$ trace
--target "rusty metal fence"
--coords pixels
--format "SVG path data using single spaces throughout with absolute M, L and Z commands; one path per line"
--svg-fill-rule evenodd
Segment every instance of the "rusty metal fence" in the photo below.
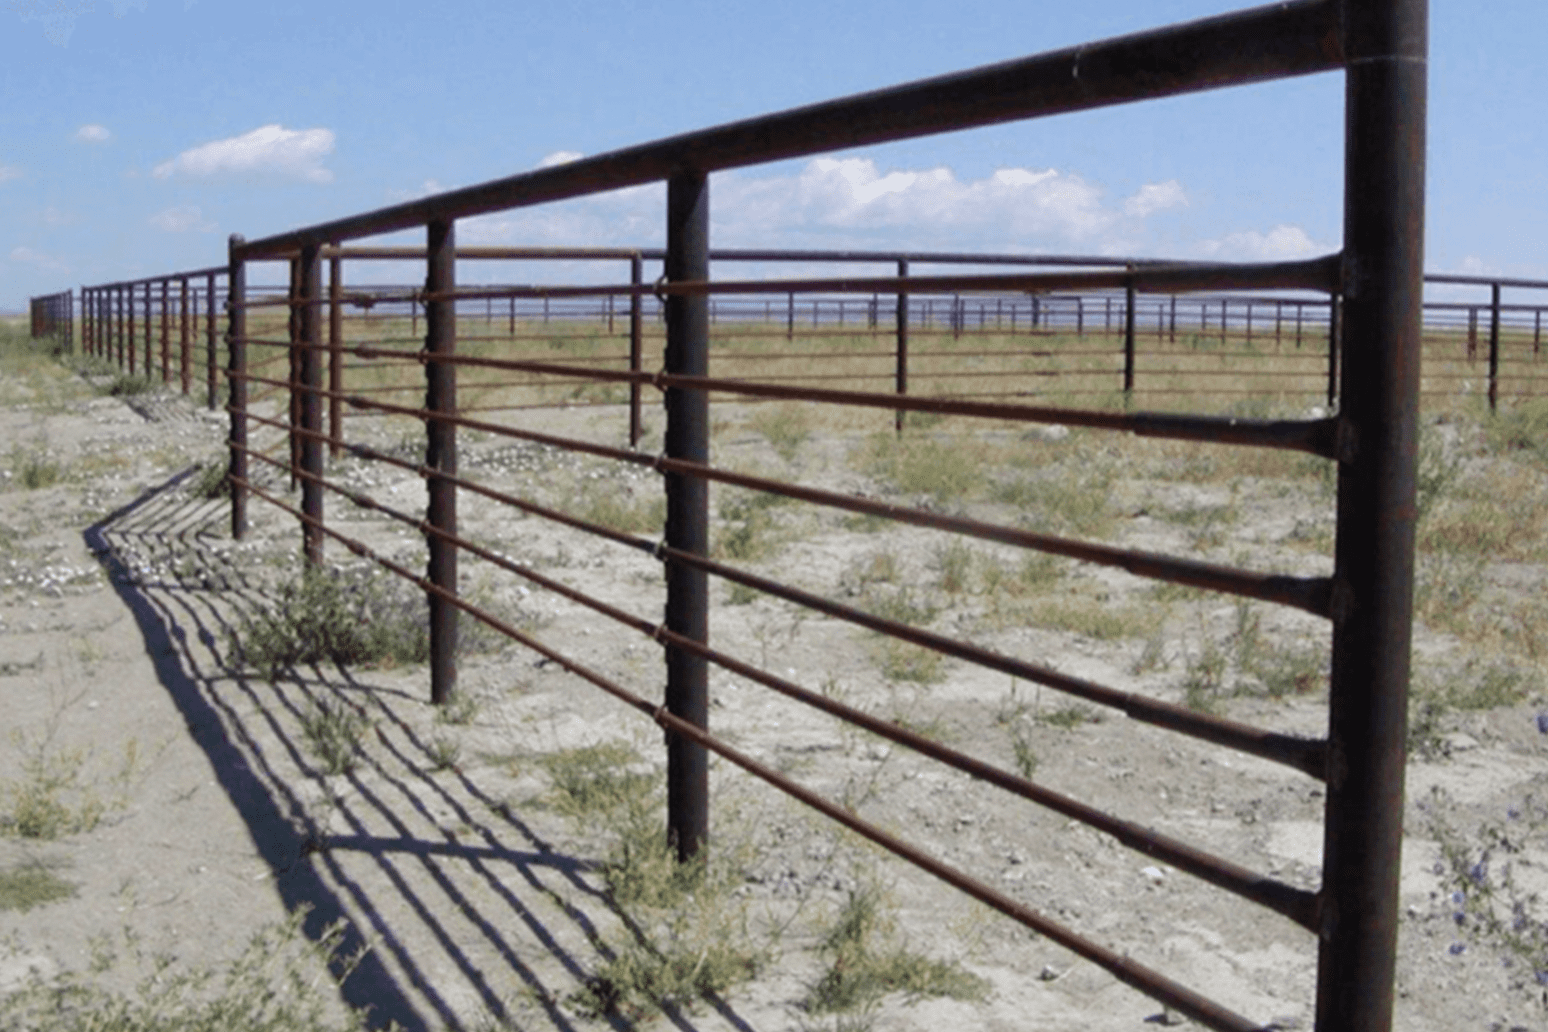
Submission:
M 295 517 L 307 561 L 320 564 L 329 539 L 421 587 L 430 603 L 430 697 L 441 704 L 456 692 L 458 620 L 465 612 L 612 695 L 667 731 L 668 833 L 684 859 L 709 845 L 708 757 L 712 752 L 1210 1028 L 1241 1031 L 1264 1027 L 925 852 L 742 752 L 709 729 L 707 684 L 710 665 L 849 722 L 1087 826 L 1297 923 L 1318 951 L 1317 1029 L 1375 1032 L 1391 1027 L 1412 593 L 1416 435 L 1420 387 L 1427 10 L 1424 0 L 1294 0 L 751 119 L 252 241 L 231 238 L 228 267 L 84 290 L 84 349 L 191 389 L 197 331 L 203 329 L 206 389 L 214 402 L 217 298 L 225 293 L 232 535 L 243 536 L 252 500 Z M 1116 266 L 1000 269 L 919 276 L 900 258 L 894 276 L 711 279 L 710 173 L 855 146 L 1330 70 L 1345 74 L 1345 235 L 1341 252 L 1305 261 L 1242 265 L 1126 261 Z M 880 617 L 710 557 L 708 489 L 715 482 L 1301 610 L 1326 620 L 1332 632 L 1327 735 L 1310 739 L 1245 724 L 1055 671 L 1051 666 Z M 1110 432 L 1308 453 L 1337 468 L 1337 527 L 1331 576 L 1307 577 L 1225 566 L 1025 530 L 731 470 L 710 461 L 711 399 L 789 401 L 1031 424 L 1052 422 Z M 1311 892 L 1103 811 L 709 645 L 711 576 L 1125 713 L 1130 718 L 1272 761 L 1326 785 L 1322 885 Z M 1086 338 L 1092 298 L 1103 298 L 1103 328 L 1125 341 L 1106 390 L 1134 396 L 1141 334 L 1169 337 L 1192 304 L 1225 335 L 1266 332 L 1268 303 L 1283 345 L 1286 290 L 1331 300 L 1295 308 L 1303 332 L 1316 320 L 1325 343 L 1316 391 L 1335 395 L 1334 413 L 1282 419 L 1035 404 L 1038 400 L 910 393 L 909 332 L 959 334 L 1009 310 L 1019 329 Z M 615 252 L 630 273 L 612 284 L 519 287 L 462 283 L 458 265 L 482 256 L 455 246 L 458 219 L 663 180 L 668 187 L 663 277 L 646 282 L 641 251 Z M 623 532 L 459 472 L 458 436 L 468 431 L 560 449 L 659 473 L 667 506 L 660 540 Z M 459 533 L 458 498 L 468 493 L 657 559 L 665 570 L 665 619 L 646 618 L 524 565 Z M 663 649 L 665 688 L 623 684 L 480 607 L 459 592 L 459 557 L 466 555 L 596 612 Z M 734 334 L 751 323 L 793 342 L 801 304 L 820 330 L 895 334 L 881 386 L 735 374 Z M 561 383 L 634 412 L 626 444 L 603 444 L 523 423 L 511 406 L 479 404 L 476 394 L 517 382 Z M 533 354 L 476 328 L 506 314 L 509 341 L 539 304 L 550 319 L 567 305 L 609 321 L 620 346 Z M 424 571 L 377 553 L 324 513 L 330 495 L 425 535 Z M 327 449 L 422 476 L 427 487 L 424 516 L 328 476 Z M 423 428 L 423 461 L 351 440 L 344 413 L 410 420 Z M 351 290 L 343 264 L 376 256 L 422 260 L 423 284 Z M 664 449 L 657 455 L 638 450 L 640 396 L 655 390 L 665 403 Z M 1507 315 L 1496 286 L 1490 308 L 1491 402 L 1500 383 Z M 350 242 L 416 227 L 427 234 L 424 250 L 359 249 Z M 276 262 L 289 287 L 273 293 L 248 288 L 250 269 Z M 277 469 L 300 488 L 297 502 L 257 473 Z M 661 325 L 661 358 L 645 360 L 646 324 Z M 289 444 L 265 452 L 248 435 L 268 427 Z M 382 312 L 406 307 L 409 326 Z
M 787 384 L 829 381 L 859 390 L 890 382 L 898 392 L 979 399 L 1119 400 L 1128 407 L 1214 397 L 1226 405 L 1338 403 L 1336 299 L 1304 296 L 1026 292 L 853 297 L 788 291 L 782 296 L 713 296 L 708 314 L 717 346 L 711 357 L 729 375 Z M 1548 395 L 1548 377 L 1541 366 L 1546 281 L 1429 274 L 1425 285 L 1486 293 L 1488 299 L 1427 299 L 1423 307 L 1423 403 L 1445 405 L 1477 396 L 1490 406 Z M 198 380 L 212 409 L 218 391 L 217 319 L 224 306 L 225 266 L 80 289 L 79 333 L 85 351 L 189 392 Z M 482 342 L 501 345 L 508 356 L 547 349 L 551 332 L 585 332 L 617 343 L 613 359 L 638 373 L 640 358 L 662 337 L 664 307 L 659 297 L 560 295 L 534 289 L 460 300 L 457 318 Z M 423 250 L 402 247 L 330 249 L 329 321 L 343 327 L 329 347 L 367 337 L 395 319 L 407 324 L 407 336 L 417 339 L 423 308 L 419 291 L 399 283 L 342 281 L 343 262 L 423 260 Z M 900 284 L 923 265 L 1129 267 L 1142 261 L 1080 256 L 1017 256 L 951 253 L 711 250 L 711 266 L 741 262 L 884 264 L 897 267 Z M 531 248 L 459 248 L 458 261 L 622 262 L 649 283 L 665 255 L 660 249 Z M 74 296 L 64 294 L 32 299 L 34 336 L 75 336 Z M 565 407 L 618 403 L 606 391 L 578 397 L 538 390 L 524 405 Z M 333 454 L 340 446 L 345 406 L 337 398 L 329 403 Z M 631 446 L 639 440 L 641 391 L 630 386 Z M 780 355 L 771 345 L 780 334 L 792 348 Z M 782 373 L 775 366 L 797 361 L 803 369 Z M 747 341 L 762 342 L 764 354 L 750 355 Z M 508 385 L 538 387 L 531 377 Z
M 72 350 L 74 345 L 74 301 L 73 292 L 65 292 L 33 298 L 29 302 L 30 338 L 35 339 L 52 337 L 61 348 L 67 351 Z

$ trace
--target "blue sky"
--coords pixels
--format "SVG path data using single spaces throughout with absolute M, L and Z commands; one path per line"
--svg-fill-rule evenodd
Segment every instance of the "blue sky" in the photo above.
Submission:
M 678 0 L 655 2 L 386 4 L 339 0 L 241 5 L 214 0 L 0 0 L 0 310 L 18 310 L 34 294 L 224 262 L 227 233 L 255 237 L 534 167 L 797 105 L 1229 10 L 1230 0 L 1094 0 L 1078 4 L 972 0 L 936 2 Z M 1340 238 L 1342 75 L 1332 74 L 962 133 L 717 175 L 712 180 L 712 243 L 725 246 L 927 248 L 1255 259 L 1334 251 Z M 1432 3 L 1427 258 L 1430 270 L 1548 277 L 1548 209 L 1542 196 L 1548 152 L 1538 99 L 1548 94 L 1548 8 L 1538 0 L 1499 0 L 1485 7 L 1442 0 Z M 491 216 L 458 227 L 463 243 L 660 244 L 663 190 L 651 187 L 551 208 Z

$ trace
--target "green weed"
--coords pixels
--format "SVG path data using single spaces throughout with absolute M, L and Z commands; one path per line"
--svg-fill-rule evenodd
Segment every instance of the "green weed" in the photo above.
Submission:
M 964 501 L 983 485 L 982 450 L 973 442 L 912 435 L 899 436 L 884 432 L 871 437 L 862 453 L 862 465 L 872 473 L 890 482 L 897 491 L 910 495 L 925 495 L 938 504 Z
M 21 755 L 21 777 L 0 785 L 5 808 L 0 814 L 0 833 L 21 838 L 47 840 L 94 830 L 107 814 L 127 807 L 127 790 L 140 766 L 138 739 L 126 741 L 119 770 L 103 777 L 112 793 L 106 800 L 98 793 L 99 778 L 88 776 L 87 767 L 94 754 L 89 750 L 57 748 L 54 742 L 66 703 L 58 708 L 41 734 L 30 734 L 20 728 L 13 731 L 10 740 Z
M 931 959 L 897 942 L 896 921 L 885 911 L 882 891 L 873 883 L 866 882 L 849 892 L 848 898 L 821 939 L 819 950 L 827 968 L 804 999 L 804 1008 L 814 1015 L 856 1013 L 865 1014 L 889 994 L 902 993 L 912 1002 L 931 997 L 948 997 L 961 1000 L 981 1000 L 988 994 L 988 984 L 955 962 Z
M 0 911 L 12 910 L 24 912 L 76 895 L 78 889 L 75 885 L 60 878 L 51 867 L 40 862 L 31 861 L 0 871 Z
M 363 748 L 362 740 L 368 724 L 364 715 L 347 703 L 322 699 L 309 705 L 301 718 L 302 733 L 308 747 L 327 775 L 337 775 L 352 771 L 357 765 Z

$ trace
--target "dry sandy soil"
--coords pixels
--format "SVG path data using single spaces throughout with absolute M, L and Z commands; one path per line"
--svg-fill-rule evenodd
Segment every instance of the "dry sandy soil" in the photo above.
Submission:
M 617 740 L 659 765 L 660 731 L 585 683 L 514 645 L 464 658 L 460 685 L 477 703 L 468 724 L 437 721 L 423 668 L 307 667 L 271 680 L 236 664 L 227 632 L 293 570 L 299 539 L 293 519 L 255 503 L 251 536 L 233 544 L 225 504 L 197 496 L 198 464 L 219 459 L 223 421 L 174 396 L 127 402 L 73 387 L 13 381 L 1 416 L 13 484 L 0 494 L 0 690 L 6 703 L 0 769 L 11 806 L 29 756 L 81 754 L 70 806 L 97 798 L 106 808 L 96 827 L 50 840 L 0 837 L 0 870 L 42 865 L 75 889 L 70 897 L 0 916 L 0 993 L 89 967 L 93 937 L 136 935 L 145 953 L 215 965 L 235 956 L 253 931 L 308 905 L 307 930 L 347 920 L 346 948 L 371 945 L 341 999 L 411 1029 L 656 1027 L 753 1030 L 816 1028 L 1138 1030 L 1175 1019 L 1104 972 L 868 847 L 722 763 L 715 767 L 717 848 L 741 858 L 732 901 L 751 941 L 770 948 L 762 973 L 715 999 L 657 1014 L 589 1016 L 574 995 L 634 934 L 600 887 L 608 836 L 555 812 L 543 756 Z M 711 723 L 739 746 L 1054 918 L 1272 1027 L 1310 1029 L 1316 943 L 1302 930 L 1048 813 L 716 670 Z M 732 598 L 716 587 L 715 644 L 1010 768 L 1035 756 L 1036 780 L 1303 887 L 1319 882 L 1322 791 L 1315 781 L 1266 762 L 1193 742 L 955 662 L 918 672 L 853 627 L 769 600 Z M 930 626 L 1120 688 L 1180 699 L 1214 644 L 1226 655 L 1251 617 L 1266 651 L 1286 663 L 1327 641 L 1318 622 L 1193 596 L 1171 598 L 1108 570 L 1062 568 L 1035 598 L 992 599 L 982 571 L 1019 560 L 976 544 L 964 583 L 948 591 L 940 538 L 781 506 L 761 528 L 772 541 L 752 564 L 815 590 L 930 605 Z M 1396 1027 L 1407 1030 L 1543 1028 L 1548 1018 L 1527 970 L 1458 927 L 1425 803 L 1441 788 L 1440 814 L 1464 833 L 1526 801 L 1548 769 L 1532 696 L 1494 709 L 1440 713 L 1429 756 L 1410 765 Z M 1309 572 L 1323 569 L 1330 506 L 1314 487 L 1246 476 L 1187 481 L 1119 477 L 1106 504 L 1111 536 L 1122 543 Z M 849 1026 L 801 1006 L 823 969 L 817 942 L 852 889 L 882 883 L 903 944 L 931 957 L 958 961 L 988 985 L 981 1000 L 887 998 Z M 463 527 L 522 561 L 653 620 L 660 611 L 661 575 L 655 561 L 463 498 Z M 523 590 L 468 561 L 463 576 L 494 607 L 550 643 L 649 696 L 660 691 L 659 647 L 575 605 Z M 746 413 L 717 425 L 717 459 L 876 495 L 888 490 L 853 454 L 867 446 L 863 430 L 820 429 L 786 467 Z M 463 466 L 506 488 L 643 498 L 653 474 L 620 475 L 508 442 L 466 441 Z M 1321 733 L 1325 690 L 1273 693 L 1226 660 L 1216 700 L 1232 717 L 1295 733 Z M 369 721 L 353 771 L 328 776 L 300 730 L 309 705 L 344 699 Z M 1025 615 L 1048 603 L 1113 605 L 1150 630 L 1142 637 L 1041 628 Z M 384 554 L 422 563 L 416 536 L 330 500 L 330 516 Z M 412 512 L 423 509 L 418 481 L 345 459 L 333 471 Z M 1101 450 L 1100 438 L 1001 432 L 985 448 Z M 1468 648 L 1453 635 L 1422 631 L 1418 666 L 1452 671 Z M 15 481 L 28 449 L 60 464 L 60 482 L 28 491 Z M 615 415 L 553 415 L 547 427 L 616 440 Z M 1490 572 L 1532 598 L 1542 567 L 1522 561 Z M 127 961 L 89 979 L 127 992 L 139 970 Z M 1224 534 L 1206 516 L 1231 507 Z

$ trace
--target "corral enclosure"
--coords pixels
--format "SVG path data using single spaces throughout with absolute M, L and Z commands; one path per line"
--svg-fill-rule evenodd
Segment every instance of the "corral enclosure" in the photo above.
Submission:
M 757 119 L 251 242 L 234 237 L 226 270 L 230 531 L 239 540 L 283 514 L 297 523 L 306 570 L 276 611 L 249 613 L 226 660 L 292 679 L 311 703 L 249 697 L 260 712 L 288 707 L 337 776 L 355 767 L 367 702 L 316 664 L 360 658 L 358 644 L 309 651 L 295 613 L 381 628 L 400 607 L 373 594 L 377 567 L 424 592 L 431 700 L 457 706 L 459 661 L 479 624 L 649 718 L 666 733 L 666 834 L 680 865 L 637 870 L 652 790 L 637 749 L 594 718 L 561 730 L 591 703 L 549 713 L 551 755 L 510 757 L 548 772 L 550 809 L 617 831 L 625 851 L 594 871 L 636 943 L 573 971 L 596 1015 L 630 1021 L 629 1007 L 715 1000 L 760 961 L 693 938 L 718 925 L 682 909 L 720 876 L 709 799 L 711 752 L 1174 1010 L 1219 1030 L 1265 1028 L 1284 952 L 1300 950 L 1299 1005 L 1324 1029 L 1386 1029 L 1392 1016 L 1420 434 L 1424 4 L 1302 0 Z M 1263 79 L 1336 69 L 1347 76 L 1348 166 L 1344 251 L 1316 259 L 1240 266 L 1133 261 L 1112 267 L 734 281 L 711 276 L 709 173 L 758 161 Z M 662 179 L 669 193 L 664 276 L 601 287 L 469 287 L 455 239 L 458 218 Z M 1071 865 L 1119 879 L 1088 853 L 1000 837 L 981 843 L 1038 872 L 1028 879 L 993 876 L 968 849 L 920 849 L 909 834 L 969 814 L 961 801 L 926 805 L 932 770 L 949 770 L 1145 858 L 1145 883 L 1199 880 L 1152 915 L 1115 908 L 1087 928 L 1060 881 Z M 1295 865 L 1248 866 L 1253 844 L 1215 821 L 1214 803 L 1168 816 L 1061 768 L 1082 763 L 1082 750 L 1040 739 L 1050 729 L 1091 735 L 1086 747 L 1156 752 L 1106 776 L 1120 788 L 1189 762 L 1285 779 L 1297 816 Z M 188 385 L 195 301 L 185 277 L 88 289 L 82 335 L 89 353 L 144 370 L 156 356 L 149 318 L 133 339 L 135 289 L 161 311 L 161 376 L 171 370 L 170 289 L 179 283 L 179 372 Z M 1218 919 L 1227 954 L 1273 957 L 1249 983 L 1210 980 L 1228 1003 L 1163 973 L 1177 940 L 1146 930 L 1181 905 Z M 844 1021 L 846 978 L 870 960 L 875 895 L 852 877 L 841 918 L 813 952 L 830 962 L 804 1006 Z M 423 286 L 357 295 L 363 313 L 346 320 L 350 241 L 423 226 Z M 927 959 L 876 968 L 872 980 L 919 995 L 969 998 L 985 989 L 956 966 Z M 1507 332 L 1496 286 L 1483 387 L 1489 406 L 1511 391 L 1524 336 Z M 307 840 L 327 856 L 378 836 L 350 801 L 329 795 L 347 829 L 316 823 Z M 595 331 L 552 332 L 558 297 L 598 298 Z M 290 288 L 278 298 L 247 286 L 260 262 L 287 262 Z M 759 694 L 720 730 L 710 718 L 714 690 Z M 380 975 L 434 1002 L 409 956 L 396 956 Z M 221 584 L 233 550 L 220 547 L 187 572 Z M 471 935 L 505 955 L 512 949 L 473 909 Z M 815 713 L 839 719 L 838 740 L 802 738 Z M 844 754 L 836 766 L 787 755 L 791 742 Z M 1305 307 L 1321 296 L 1321 348 L 1307 341 Z M 630 354 L 620 363 L 617 338 L 620 298 L 628 305 Z M 1277 704 L 1327 686 L 1326 710 Z M 659 390 L 665 413 L 613 405 Z M 959 732 L 930 716 L 931 698 L 949 700 Z M 565 1016 L 552 990 L 530 990 L 553 1021 Z M 646 335 L 646 300 L 658 300 L 663 336 Z M 208 336 L 218 271 L 203 269 Z M 515 310 L 535 297 L 548 308 L 549 326 Z M 166 517 L 146 504 L 114 532 Z M 491 812 L 524 828 L 518 808 L 484 799 Z M 1237 917 L 1231 895 L 1262 907 L 1256 922 Z M 1299 349 L 1286 336 L 1285 303 L 1296 305 Z M 1432 388 L 1469 375 L 1432 364 Z M 398 825 L 391 806 L 370 803 L 371 820 Z M 368 562 L 328 570 L 343 549 Z M 1244 713 L 1227 704 L 1235 694 L 1260 697 Z M 1247 511 L 1252 534 L 1224 534 Z M 403 490 L 423 480 L 425 509 Z M 1157 948 L 1154 964 L 1124 942 Z

